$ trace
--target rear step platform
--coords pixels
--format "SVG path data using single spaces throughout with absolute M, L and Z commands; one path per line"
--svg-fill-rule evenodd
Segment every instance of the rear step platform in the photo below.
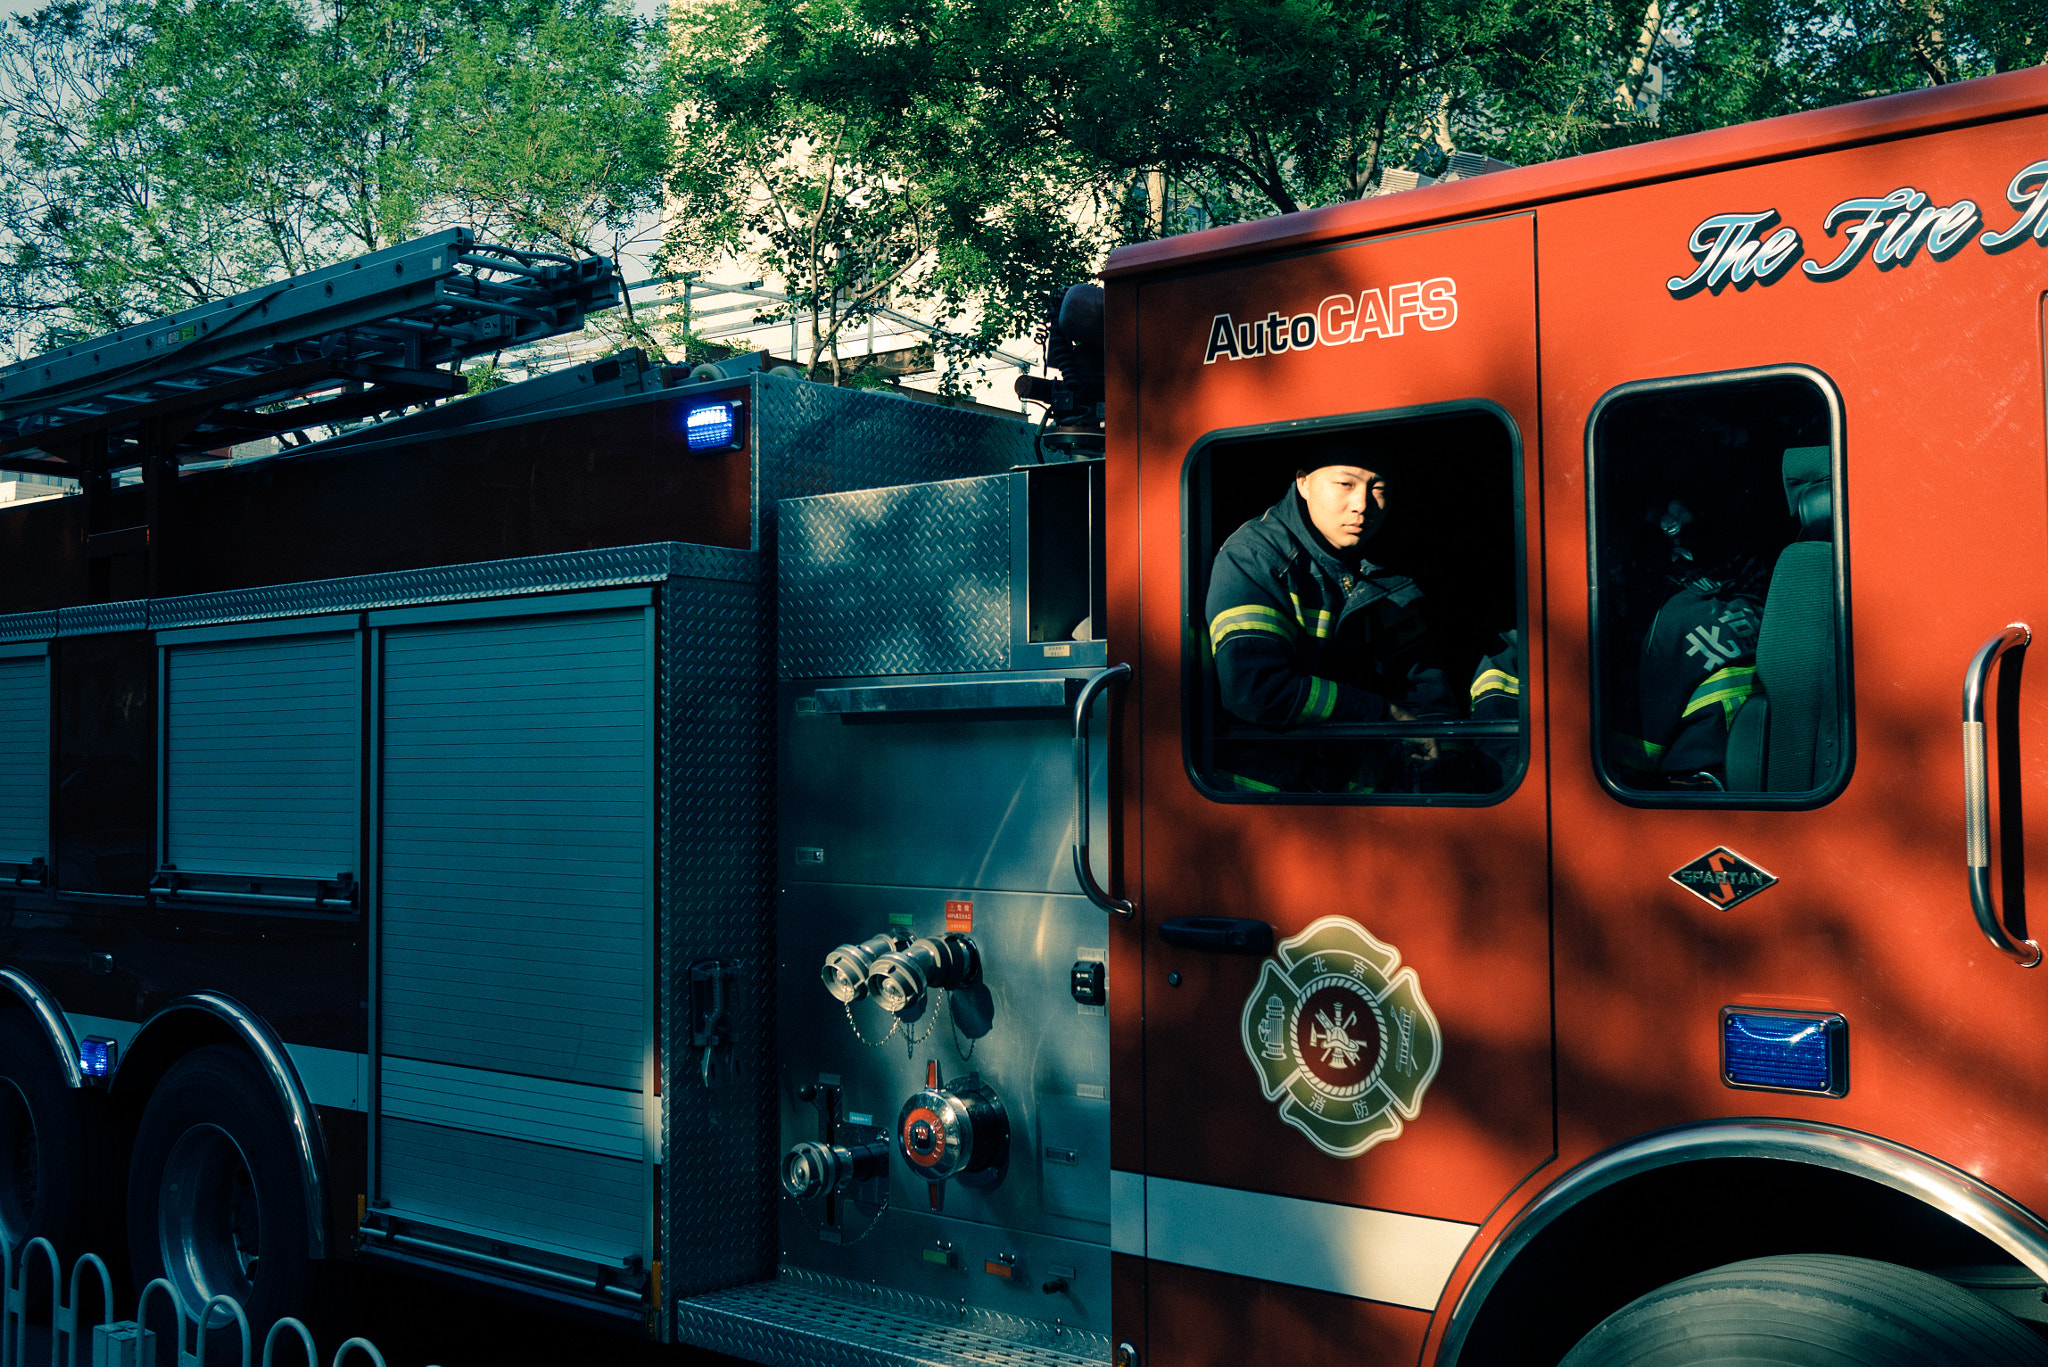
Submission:
M 779 1367 L 1084 1367 L 1100 1367 L 1111 1360 L 1111 1341 L 1105 1335 L 1055 1323 L 1030 1320 L 785 1268 L 779 1278 L 677 1301 L 673 1334 L 677 1341 Z

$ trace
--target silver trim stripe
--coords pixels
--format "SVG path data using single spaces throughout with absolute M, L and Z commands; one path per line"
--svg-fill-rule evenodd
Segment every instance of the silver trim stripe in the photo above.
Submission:
M 1172 1263 L 1426 1310 L 1435 1308 L 1454 1269 L 1479 1229 L 1477 1225 L 1112 1171 L 1112 1250 Z
M 364 1111 L 368 1110 L 368 1055 L 289 1043 L 284 1046 L 312 1104 L 326 1108 Z M 113 1038 L 124 1055 L 140 1027 L 139 1023 L 76 1013 L 66 1013 L 70 1027 L 78 1039 L 91 1035 Z

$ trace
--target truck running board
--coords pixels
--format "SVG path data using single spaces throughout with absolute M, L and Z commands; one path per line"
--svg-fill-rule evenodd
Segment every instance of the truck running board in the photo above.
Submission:
M 1099 1367 L 1111 1358 L 1109 1337 L 1069 1326 L 1015 1317 L 786 1268 L 778 1278 L 676 1302 L 673 1332 L 677 1341 L 779 1367 L 1085 1367 Z

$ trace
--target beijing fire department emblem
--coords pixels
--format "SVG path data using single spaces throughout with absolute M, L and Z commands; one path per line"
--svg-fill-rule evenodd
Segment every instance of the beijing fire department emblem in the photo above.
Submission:
M 1279 1118 L 1303 1132 L 1319 1149 L 1338 1157 L 1355 1157 L 1398 1135 L 1419 1113 L 1424 1092 L 1440 1062 L 1440 1032 L 1412 968 L 1401 968 L 1398 953 L 1346 918 L 1324 917 L 1281 944 L 1267 961 L 1242 1016 L 1242 1039 L 1268 1101 L 1280 1101 Z

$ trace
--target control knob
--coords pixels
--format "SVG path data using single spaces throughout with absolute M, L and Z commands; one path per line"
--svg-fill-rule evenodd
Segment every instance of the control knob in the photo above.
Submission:
M 927 1087 L 906 1101 L 896 1126 L 897 1146 L 915 1174 L 935 1186 L 957 1176 L 973 1185 L 991 1184 L 999 1178 L 1007 1155 L 1008 1125 L 1005 1107 L 991 1088 L 972 1072 L 950 1084 L 941 1084 L 936 1059 L 928 1064 Z

